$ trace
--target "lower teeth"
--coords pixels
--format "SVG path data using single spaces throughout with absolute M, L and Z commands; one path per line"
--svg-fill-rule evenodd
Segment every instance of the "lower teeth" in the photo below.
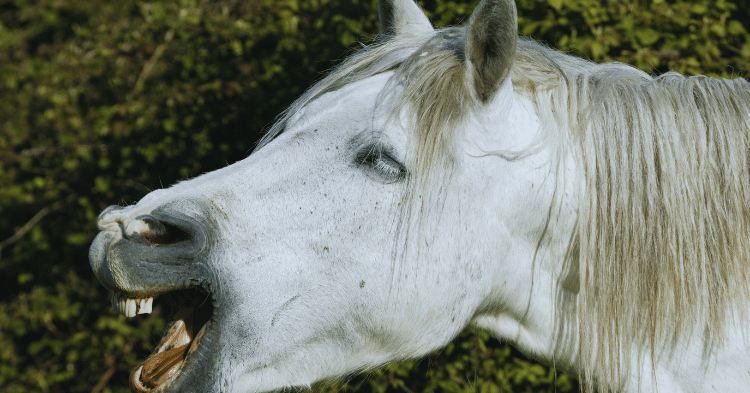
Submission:
M 158 352 L 147 359 L 143 364 L 138 375 L 134 375 L 131 383 L 137 392 L 146 392 L 161 385 L 174 376 L 180 369 L 188 353 L 194 339 L 193 322 L 194 306 L 180 308 L 176 315 L 176 319 L 165 335 Z
M 147 358 L 131 375 L 130 384 L 134 392 L 141 393 L 147 393 L 152 392 L 167 383 L 179 373 L 187 357 L 198 349 L 193 343 L 200 340 L 206 332 L 205 325 L 210 318 L 213 310 L 210 300 L 206 294 L 193 291 L 188 291 L 172 296 L 164 296 L 171 301 L 168 306 L 175 311 L 171 318 L 173 322 L 169 326 L 158 346 L 156 353 Z M 136 316 L 135 306 L 141 304 L 139 312 L 150 312 L 150 308 L 153 298 L 137 299 L 132 299 L 121 293 L 115 293 L 112 298 L 113 308 L 127 316 Z
M 179 347 L 170 349 L 159 353 L 151 357 L 143 366 L 140 378 L 144 385 L 152 387 L 157 387 L 172 377 L 178 370 L 189 348 L 189 342 Z

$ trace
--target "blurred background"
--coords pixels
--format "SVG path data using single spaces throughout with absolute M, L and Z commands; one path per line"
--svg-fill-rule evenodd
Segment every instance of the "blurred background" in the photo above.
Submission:
M 155 0 L 0 0 L 0 392 L 127 392 L 129 371 L 150 352 L 165 327 L 158 308 L 152 316 L 128 319 L 110 310 L 109 294 L 95 279 L 88 264 L 88 247 L 96 233 L 95 219 L 106 206 L 133 204 L 150 191 L 220 168 L 246 157 L 277 114 L 348 53 L 373 39 L 378 30 L 375 0 Z M 569 53 L 596 61 L 621 61 L 657 75 L 671 69 L 689 75 L 702 74 L 733 78 L 747 76 L 750 71 L 750 9 L 739 0 L 518 0 L 519 32 Z M 445 349 L 422 360 L 401 363 L 313 387 L 313 391 L 412 392 L 577 392 L 576 379 L 524 358 L 520 353 L 480 332 L 468 331 Z M 479 1 L 424 0 L 418 2 L 437 26 L 463 24 Z

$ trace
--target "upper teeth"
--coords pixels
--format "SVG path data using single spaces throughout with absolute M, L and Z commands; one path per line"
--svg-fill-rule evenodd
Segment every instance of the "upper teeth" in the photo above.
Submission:
M 112 298 L 111 298 L 113 310 L 122 314 L 128 317 L 134 317 L 138 314 L 151 313 L 152 309 L 153 297 L 143 298 L 130 298 L 124 294 L 116 292 L 112 294 Z

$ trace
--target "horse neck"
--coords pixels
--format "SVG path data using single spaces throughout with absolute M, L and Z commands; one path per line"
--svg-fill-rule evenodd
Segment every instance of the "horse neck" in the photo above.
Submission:
M 750 359 L 747 355 L 750 351 L 750 321 L 745 314 L 744 318 L 736 316 L 727 321 L 726 340 L 713 347 L 706 345 L 700 332 L 674 343 L 667 343 L 651 358 L 650 351 L 632 347 L 629 354 L 620 354 L 621 359 L 629 357 L 629 369 L 622 372 L 619 386 L 609 386 L 613 391 L 632 392 L 739 392 L 738 387 L 750 386 Z M 546 272 L 536 272 L 534 284 L 527 287 L 527 295 L 518 296 L 528 303 L 525 311 L 506 309 L 483 313 L 473 320 L 474 326 L 488 331 L 498 338 L 509 342 L 527 355 L 552 365 L 558 370 L 582 376 L 585 366 L 580 363 L 578 354 L 581 347 L 577 325 L 576 306 L 576 294 L 563 288 L 565 280 L 564 274 L 557 275 Z M 595 340 L 584 345 L 584 350 L 594 348 L 597 344 Z M 604 361 L 590 366 L 594 370 Z
M 543 123 L 537 115 L 534 104 L 524 96 L 516 94 L 509 99 L 497 99 L 498 105 L 493 114 L 479 117 L 484 121 L 484 127 L 476 127 L 479 133 L 489 129 L 492 133 L 471 140 L 481 140 L 484 145 L 468 154 L 475 157 L 498 156 L 488 161 L 496 166 L 490 169 L 484 168 L 483 181 L 499 185 L 497 204 L 487 214 L 506 220 L 501 227 L 506 231 L 496 238 L 496 247 L 500 252 L 489 262 L 488 271 L 492 272 L 494 286 L 480 312 L 472 322 L 475 326 L 489 331 L 499 338 L 510 342 L 527 354 L 554 363 L 559 369 L 574 370 L 578 345 L 578 334 L 575 311 L 577 283 L 577 270 L 571 270 L 576 266 L 565 262 L 576 221 L 577 195 L 576 165 L 571 156 L 562 155 L 552 141 L 540 141 Z
M 549 188 L 535 188 L 534 196 L 547 193 L 546 208 L 539 209 L 549 216 L 547 228 L 528 239 L 513 239 L 521 251 L 497 259 L 498 271 L 494 280 L 496 287 L 472 322 L 474 326 L 487 330 L 500 339 L 510 342 L 524 353 L 552 364 L 559 369 L 581 375 L 585 369 L 595 370 L 600 364 L 580 365 L 579 350 L 590 350 L 597 346 L 597 341 L 581 343 L 578 326 L 577 293 L 579 271 L 569 248 L 576 220 L 577 196 L 579 186 L 575 161 L 570 156 L 555 156 L 555 152 L 548 149 L 520 160 L 520 166 L 528 158 L 527 173 L 545 162 L 549 167 L 536 173 L 552 175 L 540 183 Z M 621 359 L 629 359 L 628 366 L 620 375 L 621 384 L 610 388 L 625 391 L 659 391 L 680 392 L 735 391 L 737 386 L 750 386 L 750 331 L 749 312 L 731 314 L 726 324 L 725 341 L 712 346 L 704 342 L 703 332 L 697 331 L 678 342 L 665 342 L 663 348 L 657 348 L 652 358 L 650 348 L 631 348 L 618 355 Z M 505 122 L 503 128 L 521 130 L 540 123 L 537 119 L 523 114 L 531 106 L 516 95 L 510 116 L 527 125 L 519 128 L 517 123 Z M 480 149 L 469 154 L 480 157 L 490 149 Z M 517 140 L 529 141 L 534 132 L 525 134 Z M 510 180 L 502 184 L 517 184 Z

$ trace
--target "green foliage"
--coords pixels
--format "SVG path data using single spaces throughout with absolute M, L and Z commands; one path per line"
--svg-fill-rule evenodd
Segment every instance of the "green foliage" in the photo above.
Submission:
M 0 3 L 0 287 L 0 392 L 126 392 L 129 371 L 149 352 L 164 326 L 158 307 L 151 317 L 127 320 L 109 310 L 108 294 L 94 279 L 87 261 L 88 246 L 96 233 L 95 219 L 107 205 L 134 203 L 149 191 L 221 167 L 246 156 L 264 129 L 287 105 L 347 51 L 369 40 L 377 30 L 376 1 L 293 0 L 141 1 L 14 1 Z M 738 2 L 706 0 L 519 0 L 520 32 L 595 61 L 621 60 L 656 74 L 670 69 L 689 74 L 744 76 L 750 70 L 749 9 Z M 421 361 L 405 362 L 316 388 L 320 390 L 402 391 L 567 392 L 578 390 L 572 378 L 524 359 L 518 352 L 479 333 L 467 332 L 441 352 Z M 464 23 L 479 1 L 426 0 L 420 3 L 436 25 Z
M 510 346 L 501 344 L 490 337 L 488 333 L 467 331 L 444 349 L 424 359 L 393 364 L 350 379 L 345 382 L 328 382 L 312 389 L 317 392 L 361 392 L 384 393 L 390 391 L 421 392 L 492 393 L 509 392 L 548 393 L 559 392 L 574 392 L 578 390 L 578 383 L 569 375 L 555 372 L 552 368 L 537 364 L 526 359 Z
M 631 64 L 651 73 L 674 71 L 691 75 L 701 74 L 734 78 L 746 75 L 750 69 L 750 44 L 748 32 L 750 21 L 748 10 L 742 3 L 723 0 L 666 0 L 644 1 L 600 0 L 519 0 L 519 29 L 521 34 L 540 39 L 561 50 L 570 50 L 575 54 L 597 62 L 616 61 Z

